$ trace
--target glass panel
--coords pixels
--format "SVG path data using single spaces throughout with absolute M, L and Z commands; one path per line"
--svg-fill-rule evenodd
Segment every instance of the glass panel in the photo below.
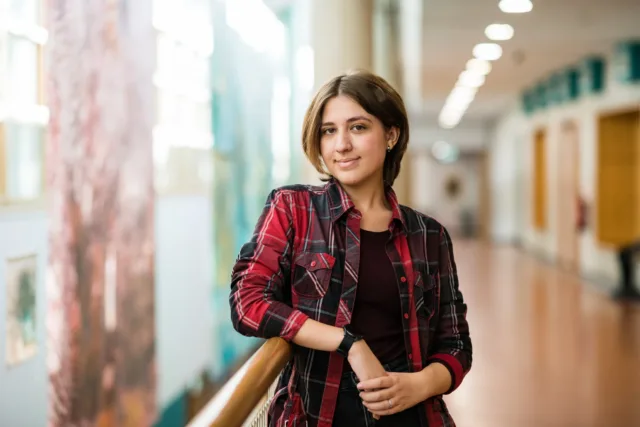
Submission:
M 208 102 L 206 103 L 198 104 L 194 116 L 194 127 L 200 131 L 205 132 L 211 132 L 211 106 Z
M 193 62 L 192 65 L 193 81 L 198 89 L 206 89 L 210 87 L 209 80 L 209 58 L 205 57 L 201 57 L 194 54 Z
M 159 33 L 157 41 L 157 68 L 160 73 L 164 75 L 172 69 L 173 58 L 174 52 L 174 45 L 172 41 L 163 33 Z
M 9 0 L 9 17 L 11 21 L 28 24 L 40 25 L 39 6 L 39 0 Z
M 43 191 L 43 131 L 40 127 L 26 125 L 6 124 L 7 138 L 6 158 L 7 162 L 7 196 L 11 199 L 32 199 L 40 197 Z
M 9 102 L 20 104 L 36 104 L 38 101 L 38 49 L 35 44 L 25 39 L 9 35 L 8 40 L 8 78 L 9 82 L 8 87 L 8 94 Z

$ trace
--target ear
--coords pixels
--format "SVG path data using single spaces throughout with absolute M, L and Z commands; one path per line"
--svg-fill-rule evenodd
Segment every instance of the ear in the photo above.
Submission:
M 399 139 L 400 133 L 400 131 L 398 127 L 392 126 L 394 127 L 389 128 L 386 133 L 386 141 L 387 147 L 389 147 L 393 148 L 397 143 Z

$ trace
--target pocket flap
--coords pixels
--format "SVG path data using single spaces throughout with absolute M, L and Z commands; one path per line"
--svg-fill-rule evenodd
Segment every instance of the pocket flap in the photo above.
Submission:
M 415 286 L 416 286 L 424 290 L 428 290 L 432 289 L 436 286 L 437 280 L 437 276 L 429 274 L 425 274 L 426 279 L 427 280 L 423 279 L 423 274 L 419 272 L 416 272 L 416 281 Z
M 303 252 L 298 255 L 295 260 L 295 264 L 299 265 L 309 271 L 314 271 L 320 269 L 332 269 L 335 263 L 335 259 L 331 254 L 325 253 Z

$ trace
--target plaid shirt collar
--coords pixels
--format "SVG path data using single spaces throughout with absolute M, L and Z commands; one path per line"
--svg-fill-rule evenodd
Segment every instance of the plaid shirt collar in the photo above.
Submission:
M 335 222 L 352 209 L 356 207 L 351 198 L 335 178 L 330 178 L 325 187 L 325 191 L 328 196 L 330 207 L 331 221 Z M 402 230 L 406 232 L 406 226 L 397 197 L 391 185 L 385 184 L 385 195 L 392 211 L 392 222 L 400 225 Z

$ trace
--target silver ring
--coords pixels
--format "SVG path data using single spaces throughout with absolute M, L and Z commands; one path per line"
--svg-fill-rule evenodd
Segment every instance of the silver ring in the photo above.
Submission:
M 392 406 L 391 399 L 388 399 L 388 409 L 391 409 L 393 405 Z

